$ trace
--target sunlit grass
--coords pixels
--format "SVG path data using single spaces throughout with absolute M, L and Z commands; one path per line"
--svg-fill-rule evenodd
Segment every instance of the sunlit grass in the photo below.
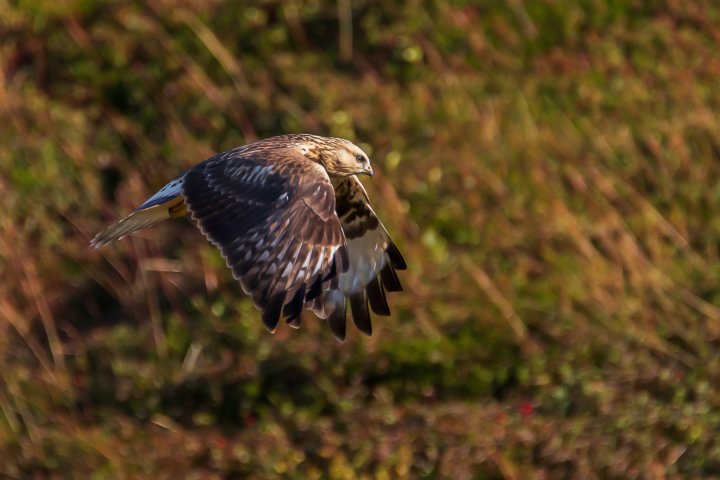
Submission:
M 717 45 L 720 9 L 711 2 L 510 2 L 479 7 L 441 1 L 425 6 L 365 2 L 265 4 L 248 7 L 198 0 L 184 3 L 64 2 L 62 8 L 40 1 L 1 6 L 0 85 L 0 196 L 0 471 L 15 477 L 73 475 L 81 477 L 230 476 L 317 478 L 325 476 L 483 478 L 713 476 L 720 468 L 716 431 L 720 428 L 719 341 L 720 132 Z M 407 292 L 392 296 L 393 318 L 377 320 L 372 339 L 353 335 L 340 346 L 324 325 L 307 315 L 300 331 L 284 328 L 271 337 L 212 247 L 186 220 L 160 226 L 98 252 L 88 248 L 88 238 L 182 171 L 214 152 L 274 134 L 299 131 L 344 136 L 366 144 L 379 174 L 366 183 L 377 210 L 407 257 L 410 269 L 401 277 Z M 352 42 L 348 44 L 347 15 L 352 15 Z

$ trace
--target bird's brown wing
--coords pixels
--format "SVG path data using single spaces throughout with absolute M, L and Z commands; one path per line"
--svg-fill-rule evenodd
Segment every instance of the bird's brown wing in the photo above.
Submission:
M 261 310 L 263 322 L 273 332 L 282 316 L 291 325 L 298 325 L 302 307 L 325 290 L 336 287 L 338 281 L 337 274 L 346 271 L 348 264 L 346 245 L 342 229 L 335 212 L 335 195 L 329 177 L 321 166 L 308 160 L 290 147 L 257 151 L 236 150 L 217 155 L 189 170 L 183 178 L 183 194 L 191 216 L 208 239 L 219 248 L 234 276 Z
M 339 274 L 338 289 L 327 291 L 308 305 L 322 318 L 326 318 L 336 338 L 343 341 L 346 331 L 346 308 L 349 303 L 354 323 L 360 331 L 368 335 L 372 333 L 370 310 L 376 314 L 386 316 L 391 313 L 386 299 L 386 292 L 402 291 L 402 287 L 395 270 L 407 269 L 404 259 L 370 205 L 368 195 L 357 177 L 351 176 L 334 181 L 337 215 L 340 219 L 347 243 L 349 262 L 347 270 Z

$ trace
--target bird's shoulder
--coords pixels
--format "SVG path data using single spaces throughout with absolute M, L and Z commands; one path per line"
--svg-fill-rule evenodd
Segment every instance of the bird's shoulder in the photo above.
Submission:
M 370 205 L 369 197 L 366 190 L 356 176 L 350 176 L 337 179 L 332 182 L 335 190 L 336 204 L 336 212 L 342 223 L 347 238 L 353 238 L 362 236 L 369 230 L 374 230 L 381 226 L 378 218 Z
M 308 158 L 307 152 L 302 146 L 290 142 L 274 141 L 259 141 L 220 153 L 200 164 L 195 168 L 220 170 L 225 175 L 232 177 L 235 181 L 248 182 L 262 182 L 268 177 L 278 177 L 293 184 L 304 184 L 317 182 L 326 183 L 330 182 L 329 176 L 322 166 Z

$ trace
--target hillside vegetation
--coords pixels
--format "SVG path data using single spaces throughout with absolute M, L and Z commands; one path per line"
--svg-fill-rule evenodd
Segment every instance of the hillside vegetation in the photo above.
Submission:
M 0 327 L 0 473 L 12 478 L 694 478 L 720 476 L 720 54 L 720 5 L 710 0 L 454 1 L 287 1 L 0 1 Z M 187 168 L 218 151 L 287 131 L 348 137 L 368 150 L 377 174 L 364 184 L 410 266 L 401 276 L 406 292 L 390 295 L 392 318 L 375 318 L 375 335 L 368 339 L 353 329 L 344 345 L 335 341 L 329 329 L 308 313 L 298 331 L 284 326 L 271 336 L 214 249 L 187 220 L 172 221 L 95 252 L 88 239 Z

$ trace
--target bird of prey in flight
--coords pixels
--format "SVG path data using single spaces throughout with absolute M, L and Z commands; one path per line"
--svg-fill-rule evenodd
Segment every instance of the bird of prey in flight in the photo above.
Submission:
M 96 248 L 167 219 L 181 217 L 188 214 L 208 240 L 218 247 L 233 275 L 260 310 L 263 323 L 273 333 L 282 317 L 290 326 L 299 327 L 303 305 L 327 321 L 335 337 L 342 341 L 346 334 L 346 310 L 349 303 L 354 323 L 361 332 L 372 335 L 370 311 L 383 316 L 391 314 L 385 293 L 403 290 L 395 270 L 406 270 L 405 261 L 370 205 L 368 195 L 356 175 L 373 173 L 368 157 L 360 148 L 347 140 L 306 134 L 293 134 L 272 137 L 217 154 L 190 169 L 166 185 L 126 217 L 96 235 L 90 244 Z

